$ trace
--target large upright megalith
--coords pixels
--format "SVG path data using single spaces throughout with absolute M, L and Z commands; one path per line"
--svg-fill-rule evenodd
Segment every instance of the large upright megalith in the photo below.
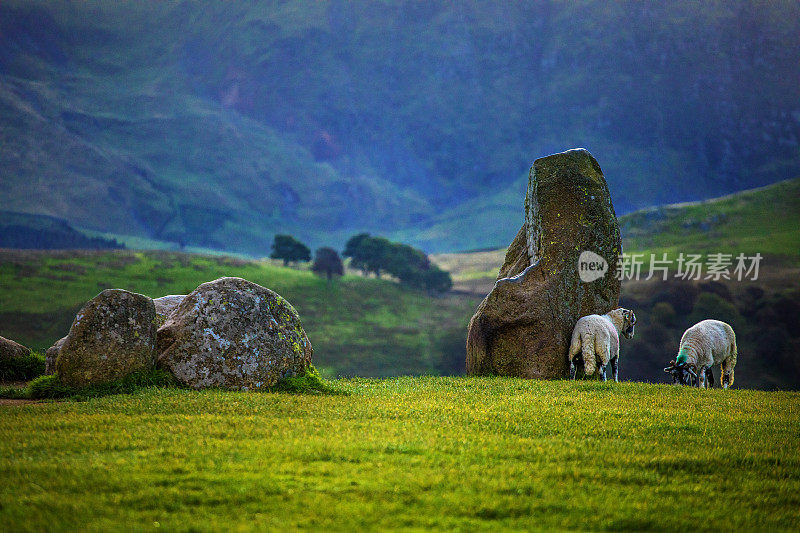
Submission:
M 469 325 L 467 344 L 467 371 L 471 374 L 487 374 L 546 379 L 567 377 L 567 356 L 571 332 L 578 318 L 590 314 L 604 314 L 618 305 L 620 285 L 614 272 L 621 249 L 619 227 L 606 182 L 597 162 L 586 149 L 575 149 L 535 160 L 530 172 L 525 204 L 525 222 L 509 248 L 494 288 L 479 306 Z M 583 277 L 579 272 L 579 259 L 583 253 Z

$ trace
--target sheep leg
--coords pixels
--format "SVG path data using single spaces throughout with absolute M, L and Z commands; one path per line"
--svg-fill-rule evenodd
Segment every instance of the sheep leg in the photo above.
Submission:
M 573 360 L 570 360 L 570 367 L 569 371 L 570 375 L 570 380 L 575 380 L 576 374 L 576 368 Z
M 703 366 L 704 367 L 700 367 L 698 372 L 697 373 L 698 383 L 698 387 L 702 389 L 707 387 L 706 386 L 706 375 L 707 367 Z
M 603 382 L 607 381 L 606 369 L 606 365 L 602 363 L 599 367 L 599 371 L 600 377 Z
M 618 357 L 615 357 L 610 360 L 613 378 L 615 382 L 619 382 L 618 375 Z
M 708 385 L 708 388 L 713 388 L 715 383 L 712 368 L 709 367 L 706 371 L 706 377 Z
M 722 364 L 722 385 L 724 389 L 728 388 L 733 384 L 735 360 L 729 357 Z

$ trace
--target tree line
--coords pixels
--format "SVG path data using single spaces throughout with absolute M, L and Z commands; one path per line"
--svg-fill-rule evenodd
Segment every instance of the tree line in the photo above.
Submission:
M 383 237 L 374 237 L 367 233 L 362 233 L 349 238 L 341 255 L 350 259 L 350 266 L 360 270 L 366 275 L 373 274 L 379 278 L 384 274 L 397 278 L 402 285 L 435 293 L 446 293 L 452 286 L 452 280 L 449 273 L 432 264 L 425 253 L 407 244 L 393 242 Z M 310 249 L 291 235 L 275 235 L 270 258 L 283 260 L 285 266 L 291 263 L 311 261 Z M 319 275 L 325 275 L 329 280 L 344 274 L 344 265 L 338 252 L 330 247 L 321 247 L 315 253 L 312 270 Z

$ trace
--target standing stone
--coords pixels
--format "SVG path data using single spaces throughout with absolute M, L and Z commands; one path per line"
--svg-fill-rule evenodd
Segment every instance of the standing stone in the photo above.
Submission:
M 494 288 L 479 306 L 469 325 L 467 344 L 467 370 L 469 374 L 484 374 L 546 379 L 567 377 L 568 368 L 567 356 L 572 330 L 580 317 L 590 314 L 604 314 L 618 305 L 620 283 L 615 274 L 621 243 L 618 223 L 605 179 L 597 162 L 586 149 L 575 149 L 538 159 L 531 168 L 525 206 L 525 223 L 510 246 Z M 584 251 L 593 252 L 606 261 L 606 274 L 587 283 L 579 277 L 579 258 Z M 596 268 L 588 278 L 596 277 Z
M 185 298 L 185 295 L 169 295 L 153 299 L 156 312 L 157 322 L 159 326 L 163 325 L 168 317 L 179 305 Z
M 158 331 L 158 365 L 167 370 L 181 382 L 194 388 L 218 387 L 227 389 L 242 390 L 268 388 L 283 378 L 303 373 L 311 363 L 312 347 L 302 327 L 297 312 L 285 299 L 268 289 L 240 278 L 224 277 L 201 285 L 184 299 Z
M 69 385 L 83 386 L 113 381 L 135 372 L 151 370 L 154 364 L 156 333 L 154 303 L 149 297 L 119 289 L 107 289 L 85 304 L 75 318 L 68 334 L 57 351 L 55 369 L 61 381 Z

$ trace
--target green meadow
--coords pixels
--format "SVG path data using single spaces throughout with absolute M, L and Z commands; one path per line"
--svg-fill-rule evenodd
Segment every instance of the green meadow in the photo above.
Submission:
M 331 383 L 347 395 L 303 395 L 150 388 L 137 393 L 76 401 L 0 406 L 0 531 L 124 531 L 377 530 L 524 530 L 797 531 L 800 525 L 800 393 L 735 390 L 701 390 L 649 384 L 519 380 L 508 378 L 412 378 L 336 380 Z
M 224 276 L 239 276 L 272 289 L 287 299 L 297 310 L 314 348 L 314 363 L 324 376 L 379 376 L 450 373 L 455 365 L 463 365 L 464 337 L 468 321 L 479 301 L 478 297 L 453 293 L 437 297 L 402 288 L 392 281 L 350 276 L 330 282 L 306 270 L 281 267 L 270 262 L 159 251 L 53 252 L 7 251 L 0 251 L 0 335 L 42 351 L 66 334 L 77 312 L 84 303 L 106 288 L 121 288 L 154 297 L 172 294 L 188 294 L 200 284 Z

